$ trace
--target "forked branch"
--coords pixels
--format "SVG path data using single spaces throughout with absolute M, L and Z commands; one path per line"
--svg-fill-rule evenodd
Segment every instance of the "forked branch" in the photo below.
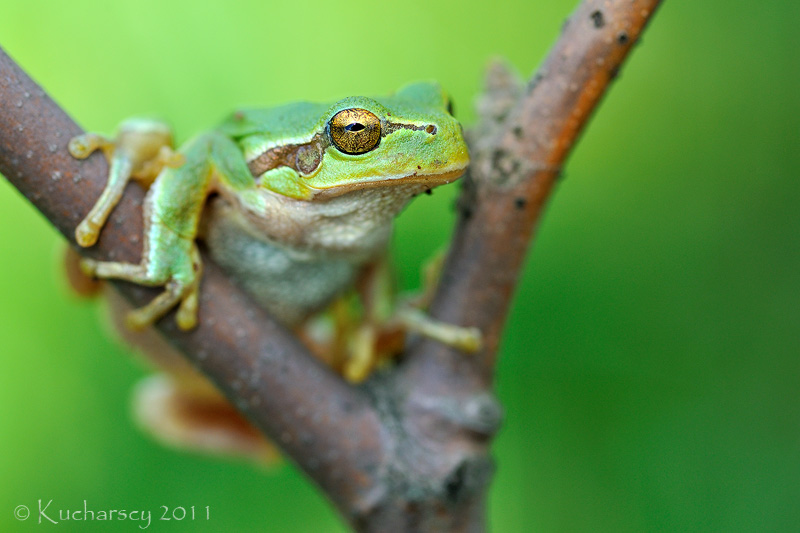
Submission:
M 200 327 L 188 333 L 177 330 L 172 319 L 161 320 L 157 328 L 224 392 L 234 404 L 312 478 L 356 529 L 366 531 L 481 531 L 484 527 L 484 501 L 492 470 L 488 449 L 501 415 L 491 393 L 491 379 L 501 331 L 528 243 L 562 165 L 591 114 L 660 1 L 656 0 L 586 0 L 574 12 L 540 71 L 522 88 L 507 71 L 494 69 L 481 110 L 481 122 L 471 135 L 472 164 L 461 197 L 457 231 L 431 313 L 443 322 L 480 327 L 486 340 L 482 353 L 468 357 L 429 340 L 412 343 L 400 364 L 358 387 L 350 386 L 311 356 L 301 344 L 229 282 L 207 257 L 202 289 Z M 100 154 L 78 162 L 66 152 L 67 140 L 83 131 L 0 50 L 0 170 L 73 245 L 75 227 L 102 190 L 108 167 Z M 95 258 L 137 262 L 141 252 L 141 188 L 130 186 L 95 247 L 81 251 Z M 154 291 L 117 282 L 117 288 L 137 306 L 154 297 Z

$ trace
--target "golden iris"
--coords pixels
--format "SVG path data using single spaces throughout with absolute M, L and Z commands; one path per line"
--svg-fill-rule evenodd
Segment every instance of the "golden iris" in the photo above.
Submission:
M 378 146 L 381 134 L 381 128 L 380 119 L 374 114 L 367 110 L 359 108 L 353 108 L 340 111 L 329 120 L 329 131 L 332 142 L 340 151 L 349 154 L 362 154 L 368 152 Z

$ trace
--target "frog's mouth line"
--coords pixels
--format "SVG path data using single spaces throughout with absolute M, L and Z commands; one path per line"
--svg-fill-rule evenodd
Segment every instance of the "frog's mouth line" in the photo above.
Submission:
M 327 188 L 313 188 L 309 187 L 313 192 L 314 199 L 323 199 L 337 197 L 354 191 L 385 186 L 390 183 L 394 185 L 400 185 L 413 184 L 420 185 L 420 190 L 431 189 L 435 187 L 453 182 L 463 175 L 467 166 L 455 170 L 434 174 L 422 174 L 416 173 L 405 176 L 387 178 L 383 177 L 378 177 L 344 185 L 338 185 Z

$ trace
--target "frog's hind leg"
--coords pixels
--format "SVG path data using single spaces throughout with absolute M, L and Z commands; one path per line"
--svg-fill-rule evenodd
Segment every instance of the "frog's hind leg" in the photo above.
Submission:
M 73 292 L 78 296 L 88 298 L 95 296 L 101 290 L 103 283 L 99 280 L 85 274 L 81 267 L 83 259 L 77 251 L 71 246 L 64 246 L 63 259 L 63 269 L 66 280 Z
M 276 448 L 229 403 L 222 395 L 184 356 L 153 328 L 148 328 L 143 331 L 132 331 L 125 325 L 132 306 L 116 289 L 107 284 L 102 288 L 108 308 L 107 317 L 115 336 L 148 360 L 159 373 L 147 377 L 138 383 L 131 398 L 134 417 L 140 427 L 157 440 L 172 447 L 189 451 L 247 458 L 269 467 L 280 458 Z

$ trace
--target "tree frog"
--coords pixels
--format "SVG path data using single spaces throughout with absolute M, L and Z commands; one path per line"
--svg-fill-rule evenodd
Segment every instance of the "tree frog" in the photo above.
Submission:
M 127 326 L 136 329 L 147 327 L 177 305 L 176 323 L 185 330 L 197 324 L 199 282 L 202 269 L 197 240 L 202 242 L 215 262 L 260 304 L 288 327 L 298 329 L 311 317 L 325 308 L 367 272 L 374 272 L 385 254 L 394 218 L 415 195 L 460 178 L 470 161 L 461 126 L 451 114 L 449 100 L 437 83 L 423 82 L 406 85 L 393 95 L 379 98 L 348 97 L 331 104 L 300 102 L 267 109 L 249 109 L 235 112 L 215 129 L 198 135 L 173 152 L 170 130 L 161 122 L 139 118 L 123 122 L 114 141 L 93 133 L 72 138 L 68 149 L 77 158 L 86 158 L 93 150 L 102 149 L 111 164 L 107 186 L 96 204 L 75 231 L 80 246 L 92 246 L 130 178 L 149 188 L 144 203 L 143 256 L 139 264 L 83 260 L 84 272 L 94 277 L 120 279 L 144 285 L 165 287 L 163 292 L 150 303 L 127 314 Z M 412 312 L 401 314 L 403 326 L 469 351 L 476 348 L 480 335 L 475 331 L 436 322 Z M 344 372 L 353 380 L 363 379 L 372 363 L 362 361 Z

